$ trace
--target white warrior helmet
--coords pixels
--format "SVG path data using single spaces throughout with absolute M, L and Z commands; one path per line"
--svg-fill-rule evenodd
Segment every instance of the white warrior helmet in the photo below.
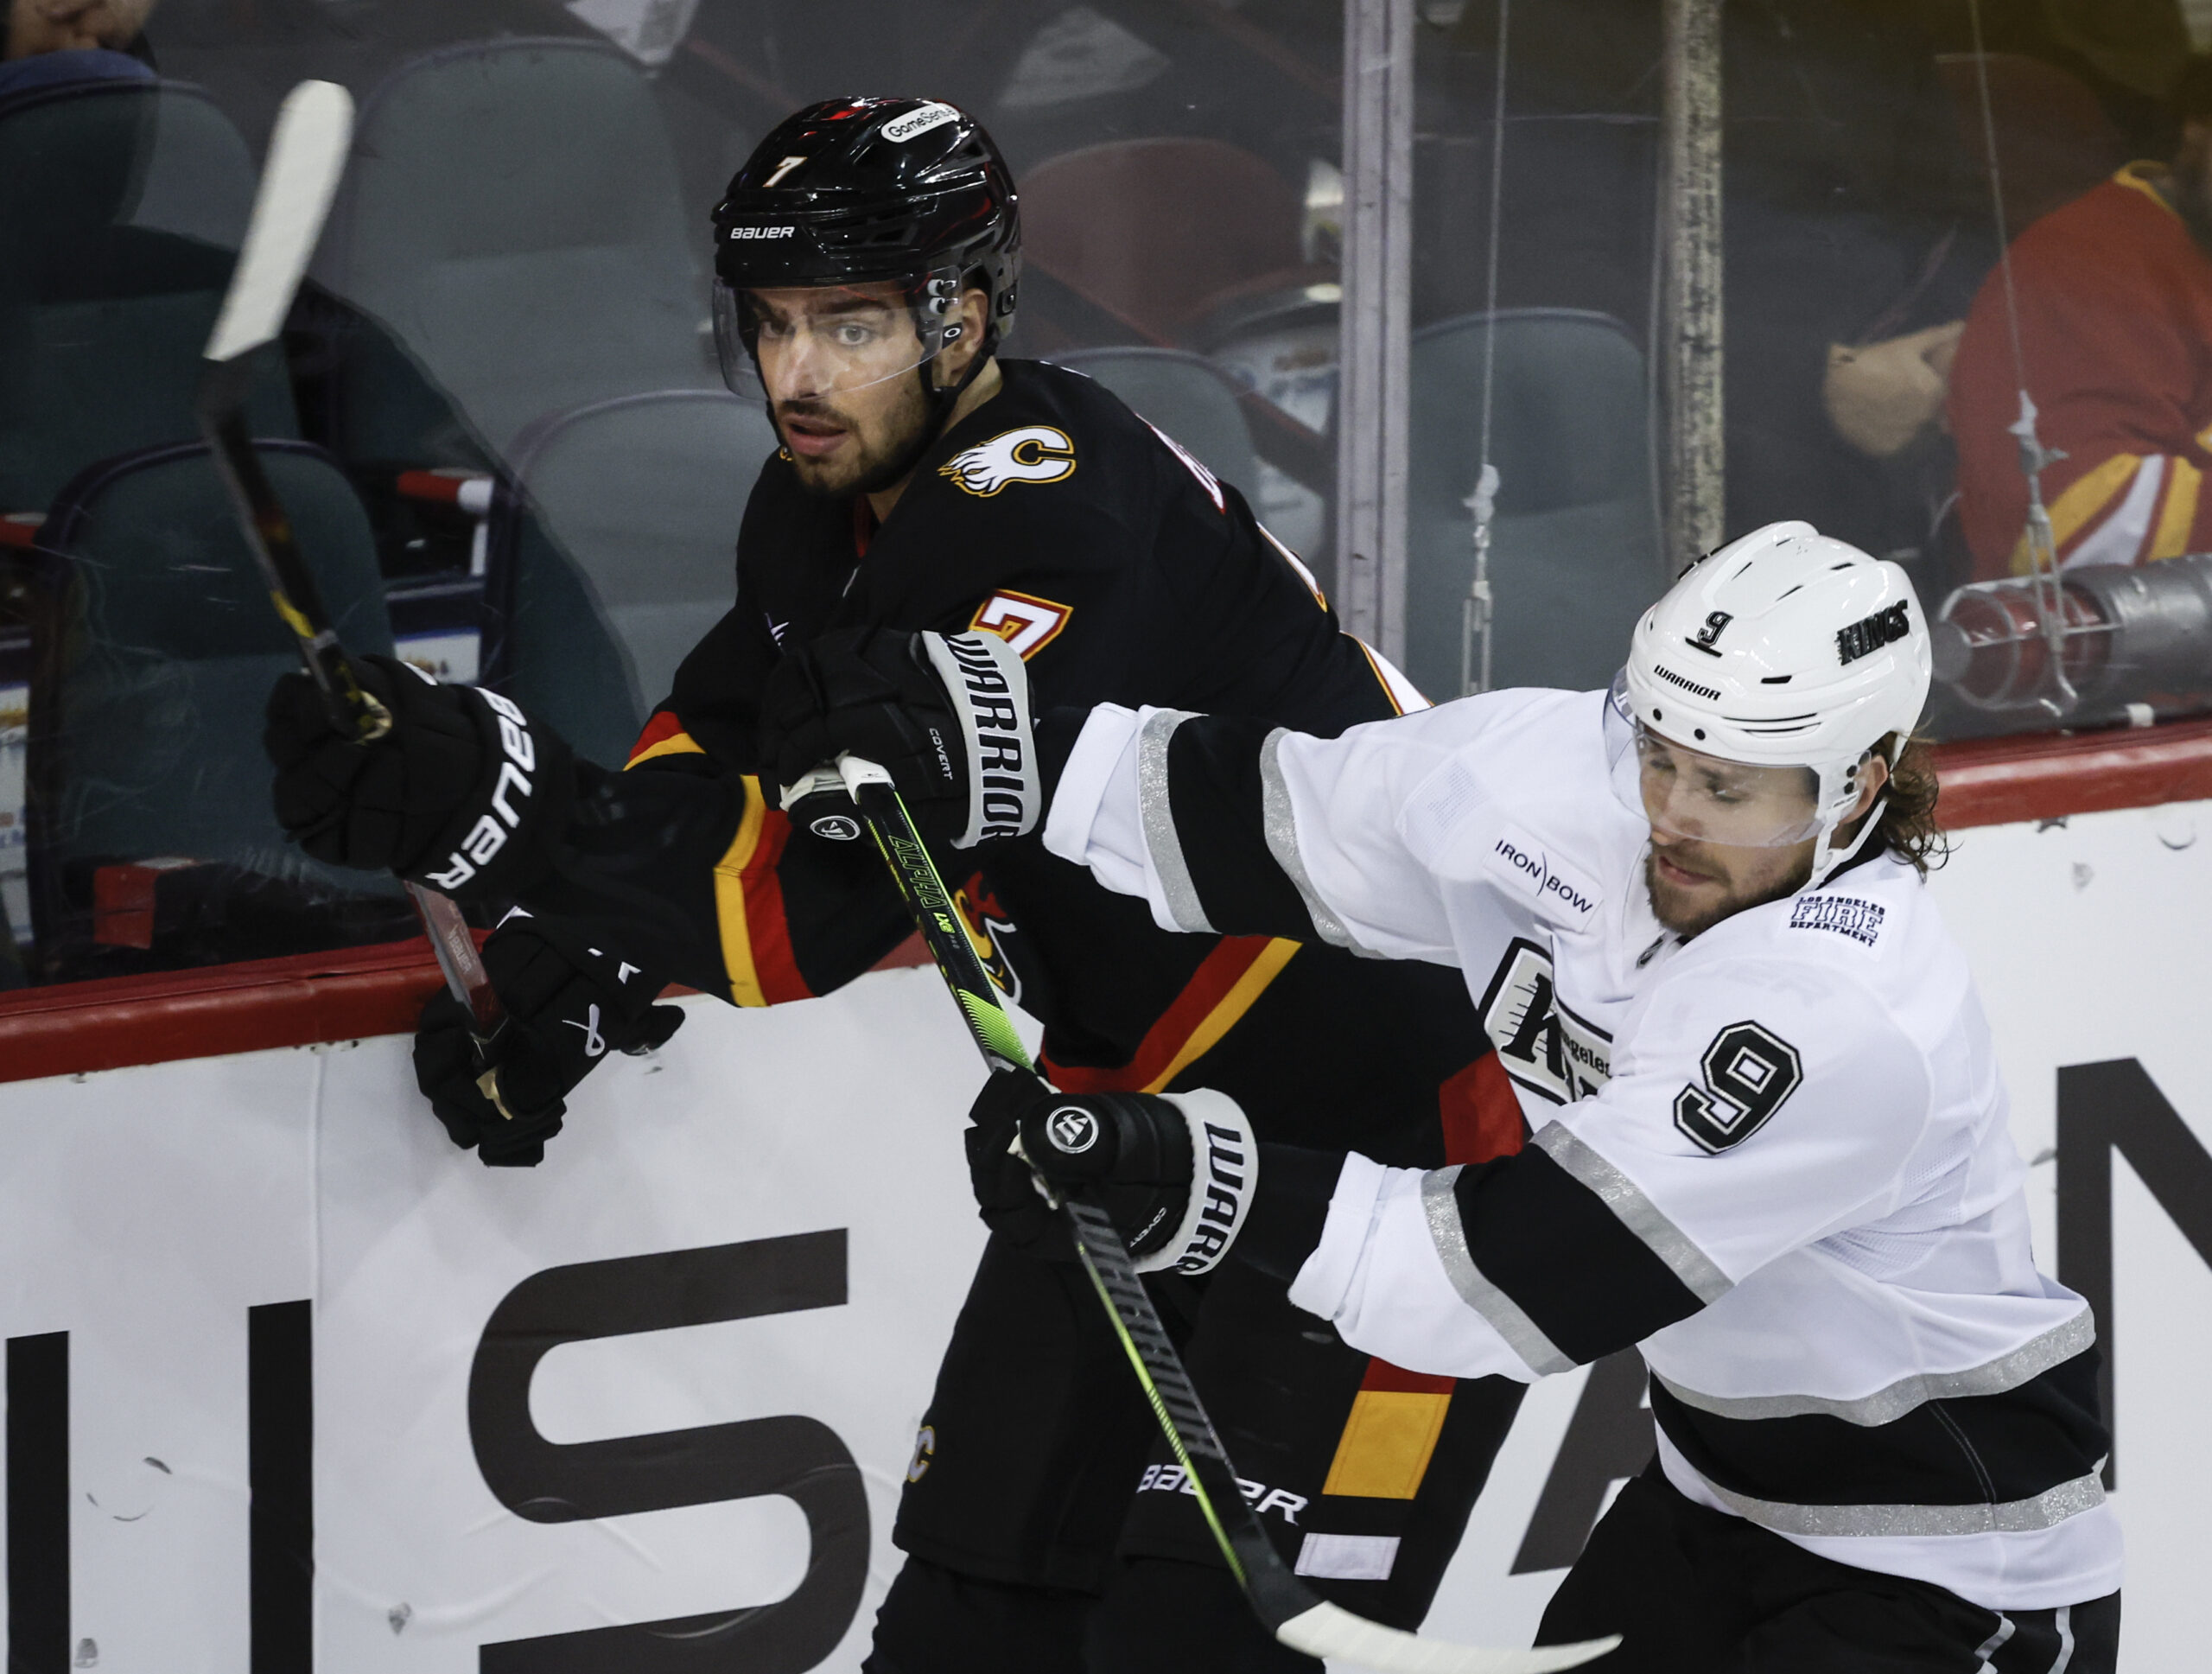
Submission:
M 1919 717 L 1930 684 L 1931 650 L 1926 620 L 1906 572 L 1797 521 L 1771 524 L 1719 549 L 1692 567 L 1640 620 L 1605 715 L 1616 786 L 1629 805 L 1669 834 L 1744 846 L 1780 846 L 1816 838 L 1811 879 L 1816 885 L 1856 851 L 1879 823 L 1878 804 L 1847 850 L 1831 855 L 1830 837 L 1858 801 L 1859 768 L 1872 751 L 1891 734 L 1891 766 Z M 1663 756 L 1665 774 L 1682 753 L 1753 770 L 1749 773 L 1704 773 L 1697 787 L 1655 783 L 1652 756 Z M 1651 749 L 1653 736 L 1677 750 Z

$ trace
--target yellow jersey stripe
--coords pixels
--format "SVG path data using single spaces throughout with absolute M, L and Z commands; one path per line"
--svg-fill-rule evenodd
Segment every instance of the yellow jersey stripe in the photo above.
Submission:
M 2087 527 L 2095 516 L 2126 492 L 2143 461 L 2139 455 L 2119 454 L 2107 458 L 2067 488 L 2050 507 L 2056 548 L 2062 550 Z M 2012 573 L 2024 576 L 2033 571 L 2024 531 L 2012 557 Z
M 1302 945 L 1295 941 L 1274 938 L 1224 996 L 1192 1032 L 1166 1067 L 1141 1090 L 1154 1094 L 1165 1089 L 1182 1070 L 1212 1047 L 1241 1020 Z
M 626 770 L 658 757 L 685 754 L 705 754 L 704 748 L 687 734 L 678 733 L 660 741 L 637 753 L 625 765 Z
M 756 776 L 743 776 L 746 808 L 734 841 L 715 869 L 715 891 L 720 939 L 732 1000 L 741 1007 L 765 1007 L 767 1003 L 754 964 L 747 915 L 745 872 L 758 849 L 767 809 Z
M 2190 551 L 2190 539 L 2196 520 L 2202 481 L 2202 471 L 2184 459 L 2176 456 L 2169 458 L 2169 474 L 2163 506 L 2146 557 L 2153 561 L 2181 557 Z
M 1323 1494 L 1409 1500 L 1416 1497 L 1436 1446 L 1452 1398 L 1450 1393 L 1363 1390 L 1357 1394 L 1322 1490 Z

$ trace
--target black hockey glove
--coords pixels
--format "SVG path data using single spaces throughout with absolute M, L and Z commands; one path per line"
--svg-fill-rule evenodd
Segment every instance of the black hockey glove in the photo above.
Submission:
M 276 770 L 273 796 L 277 821 L 309 856 L 331 864 L 393 873 L 461 896 L 518 893 L 543 866 L 539 838 L 564 812 L 573 794 L 573 759 L 567 745 L 503 697 L 467 687 L 441 685 L 394 659 L 368 655 L 354 660 L 364 685 L 392 712 L 391 730 L 368 745 L 354 743 L 331 728 L 313 683 L 303 673 L 283 676 L 270 692 L 263 743 Z
M 959 848 L 1030 831 L 1042 813 L 1026 670 L 1010 646 L 994 634 L 913 633 L 870 627 L 831 633 L 786 655 L 769 678 L 761 705 L 760 759 L 774 773 L 794 821 L 828 837 L 855 837 L 861 829 L 850 800 L 840 790 L 810 788 L 810 775 L 849 752 L 887 770 L 923 836 Z
M 638 1054 L 664 1046 L 685 1020 L 680 1008 L 653 1003 L 661 984 L 616 957 L 587 945 L 568 926 L 519 913 L 510 917 L 484 944 L 483 960 L 507 1015 L 488 1046 L 487 1059 L 505 1115 L 484 1092 L 468 1011 L 442 989 L 424 1007 L 413 1050 L 417 1084 L 455 1145 L 475 1149 L 485 1166 L 534 1166 L 543 1160 L 544 1142 L 561 1131 L 567 1095 L 610 1050 Z
M 1205 1090 L 1174 1095 L 1116 1092 L 1064 1096 L 1027 1076 L 1004 1073 L 991 1078 L 971 1111 L 969 1162 L 985 1222 L 1013 1241 L 1054 1256 L 1043 1229 L 1058 1223 L 1027 1177 L 1032 1168 L 1055 1186 L 1089 1188 L 1123 1235 L 1139 1271 L 1206 1272 L 1220 1261 L 1245 1219 L 1257 1181 L 1257 1147 L 1244 1113 L 1227 1095 Z M 1007 1152 L 1017 1136 L 1027 1163 Z M 1028 1192 L 1034 1210 L 1018 1198 L 1017 1187 Z

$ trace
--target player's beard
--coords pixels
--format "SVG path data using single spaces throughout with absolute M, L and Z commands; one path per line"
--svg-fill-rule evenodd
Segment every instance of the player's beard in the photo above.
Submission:
M 784 420 L 794 417 L 820 419 L 843 427 L 849 442 L 833 461 L 813 460 L 788 449 L 802 489 L 827 499 L 878 493 L 906 481 L 935 436 L 936 414 L 918 376 L 899 378 L 897 398 L 880 417 L 865 423 L 830 401 L 809 398 L 779 402 L 775 411 L 780 436 Z
M 1796 894 L 1810 877 L 1810 854 L 1800 854 L 1783 870 L 1741 885 L 1723 878 L 1731 887 L 1719 898 L 1693 906 L 1688 892 L 1665 881 L 1657 872 L 1657 850 L 1647 848 L 1644 869 L 1647 890 L 1655 916 L 1664 927 L 1688 941 L 1738 913 Z

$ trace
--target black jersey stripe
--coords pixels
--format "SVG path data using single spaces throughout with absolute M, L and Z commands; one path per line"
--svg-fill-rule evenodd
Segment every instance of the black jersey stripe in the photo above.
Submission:
M 1443 1225 L 1432 1205 L 1430 1228 L 1449 1271 L 1456 1260 L 1453 1235 L 1463 1238 L 1465 1261 L 1570 1364 L 1585 1364 L 1636 1342 L 1700 1309 L 1705 1301 L 1669 1261 L 1591 1186 L 1567 1171 L 1548 1151 L 1531 1146 L 1513 1155 L 1460 1168 L 1451 1187 L 1457 1227 Z M 1529 1363 L 1538 1372 L 1560 1369 Z
M 1710 1305 L 1733 1287 L 1725 1272 L 1655 1205 L 1625 1174 L 1556 1120 L 1538 1131 L 1529 1142 L 1599 1198 L 1623 1225 L 1667 1265 L 1702 1304 Z
M 1952 1372 L 1915 1372 L 1866 1396 L 1847 1399 L 1788 1393 L 1747 1397 L 1717 1397 L 1662 1378 L 1669 1393 L 1685 1404 L 1726 1418 L 1758 1419 L 1826 1414 L 1866 1428 L 1888 1423 L 1929 1401 L 1993 1395 L 2012 1389 L 2089 1347 L 2095 1340 L 2094 1315 L 2086 1306 L 2070 1319 L 1986 1363 Z
M 1441 1264 L 1460 1297 L 1485 1319 L 1521 1359 L 1539 1375 L 1552 1375 L 1572 1369 L 1578 1363 L 1559 1347 L 1515 1301 L 1483 1274 L 1471 1256 L 1455 1188 L 1465 1168 L 1457 1165 L 1425 1174 L 1422 1184 L 1423 1208 Z
M 1262 792 L 1262 825 L 1268 848 L 1277 867 L 1294 888 L 1313 929 L 1322 940 L 1366 957 L 1377 957 L 1359 944 L 1314 888 L 1300 851 L 1294 805 L 1278 759 L 1281 743 L 1290 734 L 1289 729 L 1277 728 L 1268 733 L 1262 748 L 1258 761 Z
M 2110 1445 L 2097 1414 L 2097 1349 L 2093 1346 L 2012 1388 L 1992 1395 L 1925 1401 L 1888 1423 L 1869 1426 L 1824 1413 L 1757 1419 L 1733 1418 L 1691 1407 L 1654 1378 L 1649 1398 L 1656 1420 L 1682 1457 L 1716 1488 L 1764 1503 L 1805 1506 L 1867 1505 L 1982 1506 L 2024 1504 L 2097 1473 Z
M 1715 1497 L 1748 1519 L 1778 1534 L 1804 1537 L 1925 1537 L 2031 1533 L 2048 1529 L 2103 1504 L 2106 1497 L 2099 1474 L 2094 1470 L 2037 1494 L 2010 1501 L 1948 1505 L 1908 1503 L 1801 1505 L 1762 1500 L 1707 1483 Z
M 1317 939 L 1317 927 L 1293 882 L 1272 854 L 1263 826 L 1261 750 L 1269 729 L 1266 723 L 1238 717 L 1206 716 L 1161 724 L 1165 716 L 1152 717 L 1139 737 L 1139 772 L 1146 841 L 1179 924 L 1242 934 L 1265 934 L 1310 943 Z M 1179 896 L 1179 888 L 1188 889 L 1187 904 Z
M 1169 749 L 1174 735 L 1184 724 L 1198 717 L 1187 711 L 1160 710 L 1147 716 L 1140 730 L 1136 748 L 1141 819 L 1144 839 L 1170 915 L 1177 928 L 1186 932 L 1211 932 L 1215 930 L 1199 895 L 1179 833 L 1169 777 Z

